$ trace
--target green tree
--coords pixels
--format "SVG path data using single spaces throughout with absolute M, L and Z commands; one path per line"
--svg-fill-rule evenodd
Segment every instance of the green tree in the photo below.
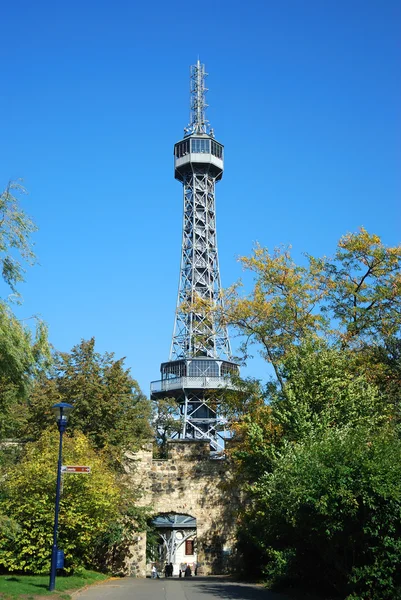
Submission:
M 323 340 L 311 342 L 307 341 L 296 347 L 283 361 L 281 368 L 285 387 L 270 385 L 268 399 L 272 409 L 273 418 L 282 431 L 285 439 L 289 441 L 301 441 L 320 431 L 365 423 L 378 425 L 391 420 L 393 413 L 392 407 L 382 398 L 377 387 L 368 381 L 365 373 L 358 371 L 359 360 L 354 352 L 330 347 Z
M 85 434 L 91 441 L 95 448 L 108 450 L 114 460 L 121 460 L 123 452 L 128 449 L 134 450 L 140 447 L 143 442 L 151 437 L 151 429 L 150 425 L 151 411 L 150 403 L 141 391 L 137 383 L 131 376 L 129 370 L 124 367 L 124 359 L 115 360 L 113 353 L 101 354 L 95 351 L 95 338 L 83 340 L 68 353 L 56 353 L 50 374 L 43 372 L 36 380 L 30 400 L 29 419 L 24 432 L 26 436 L 35 438 L 44 426 L 52 424 L 51 406 L 56 402 L 62 401 L 71 402 L 75 406 L 70 416 L 69 429 L 71 433 L 79 431 Z
M 153 427 L 156 437 L 156 444 L 155 453 L 159 458 L 167 458 L 167 442 L 174 434 L 178 434 L 182 429 L 182 421 L 178 405 L 174 398 L 164 398 L 153 402 Z
M 76 432 L 73 438 L 65 433 L 63 458 L 65 464 L 83 464 L 91 466 L 91 475 L 63 475 L 63 488 L 60 505 L 59 536 L 59 547 L 65 551 L 67 572 L 80 566 L 97 567 L 104 564 L 105 554 L 116 543 L 129 543 L 135 530 L 136 519 L 141 517 L 141 512 L 135 508 L 135 494 L 125 485 L 124 480 L 109 467 L 106 455 L 94 449 L 84 434 Z M 45 573 L 49 571 L 52 541 L 58 438 L 54 425 L 52 430 L 46 430 L 38 441 L 27 444 L 21 461 L 8 470 L 1 482 L 2 506 L 3 513 L 10 520 L 3 525 L 9 536 L 2 536 L 0 544 L 0 565 L 9 572 Z M 104 547 L 107 539 L 110 543 L 110 548 Z M 118 537 L 111 535 L 118 531 Z
M 247 357 L 249 344 L 256 344 L 267 362 L 273 366 L 275 376 L 263 387 L 257 382 L 249 382 L 224 395 L 223 405 L 233 424 L 234 435 L 229 452 L 237 472 L 236 483 L 241 485 L 248 500 L 239 516 L 238 546 L 248 573 L 255 565 L 273 581 L 295 582 L 310 588 L 313 578 L 317 581 L 317 591 L 324 592 L 324 577 L 332 583 L 332 591 L 354 598 L 398 598 L 400 582 L 394 566 L 401 558 L 398 538 L 401 526 L 399 486 L 391 469 L 391 462 L 400 452 L 399 436 L 401 288 L 401 247 L 387 248 L 378 237 L 362 230 L 342 237 L 333 259 L 307 257 L 304 265 L 296 265 L 287 249 L 273 252 L 257 246 L 252 256 L 240 258 L 244 268 L 255 273 L 254 287 L 249 295 L 241 294 L 238 285 L 226 292 L 225 310 L 218 317 L 244 337 L 243 354 Z M 205 311 L 214 309 L 204 304 Z
M 17 287 L 18 283 L 23 282 L 25 270 L 23 264 L 34 264 L 36 260 L 31 241 L 31 236 L 37 229 L 36 225 L 32 221 L 21 208 L 18 196 L 26 192 L 20 182 L 16 181 L 10 181 L 6 189 L 0 195 L 0 264 L 2 276 L 4 281 L 11 289 L 15 298 L 19 298 Z
M 234 380 L 235 386 L 230 389 L 221 391 L 220 397 L 220 411 L 230 425 L 232 436 L 226 443 L 226 453 L 229 457 L 236 471 L 235 485 L 240 485 L 246 488 L 257 480 L 262 472 L 271 469 L 273 456 L 280 445 L 280 441 L 283 436 L 283 431 L 278 421 L 273 418 L 272 408 L 266 401 L 266 391 L 258 380 L 242 380 L 238 378 Z
M 0 466 L 4 469 L 17 461 L 21 450 L 16 444 L 4 442 L 8 438 L 18 438 L 25 413 L 24 407 L 32 387 L 33 378 L 48 361 L 50 357 L 46 326 L 36 318 L 36 328 L 29 328 L 17 320 L 8 305 L 9 300 L 20 299 L 16 286 L 25 279 L 23 263 L 34 264 L 35 256 L 32 248 L 31 235 L 37 228 L 21 208 L 17 196 L 25 191 L 18 182 L 10 182 L 5 190 L 0 195 L 0 269 L 2 281 L 12 290 L 12 295 L 0 300 Z M 5 539 L 9 539 L 16 530 L 13 521 L 0 513 L 0 526 Z
M 31 235 L 37 228 L 20 206 L 18 196 L 25 191 L 19 182 L 10 182 L 5 190 L 0 195 L 0 268 L 3 281 L 13 292 L 12 296 L 0 301 L 0 440 L 18 435 L 18 429 L 24 411 L 22 407 L 30 392 L 33 379 L 38 372 L 51 359 L 47 338 L 47 328 L 40 320 L 36 319 L 36 327 L 30 328 L 17 320 L 5 300 L 20 299 L 16 286 L 24 280 L 24 264 L 34 264 L 36 258 L 32 248 Z
M 401 246 L 386 247 L 376 235 L 370 234 L 362 228 L 358 233 L 348 234 L 340 239 L 334 258 L 315 258 L 307 254 L 304 266 L 296 264 L 291 256 L 289 248 L 276 249 L 273 253 L 260 246 L 255 247 L 252 256 L 239 258 L 243 269 L 254 273 L 254 285 L 250 294 L 240 294 L 240 286 L 234 286 L 225 293 L 225 307 L 218 316 L 222 322 L 234 327 L 244 340 L 242 351 L 246 359 L 249 345 L 256 344 L 265 360 L 272 365 L 277 380 L 284 390 L 283 360 L 295 347 L 307 339 L 311 340 L 322 339 L 331 345 L 339 347 L 361 349 L 366 345 L 383 345 L 391 337 L 399 339 L 401 328 Z M 203 310 L 220 310 L 203 302 Z
M 240 295 L 240 286 L 234 286 L 225 293 L 225 309 L 219 318 L 228 325 L 233 326 L 243 338 L 242 352 L 247 358 L 249 345 L 256 344 L 265 360 L 272 365 L 277 380 L 282 384 L 281 362 L 294 345 L 304 338 L 314 338 L 325 333 L 328 328 L 328 320 L 319 308 L 327 293 L 323 283 L 322 265 L 316 261 L 310 261 L 307 266 L 297 265 L 291 257 L 289 248 L 276 249 L 272 254 L 264 247 L 256 246 L 251 257 L 243 257 L 239 259 L 244 269 L 254 273 L 254 287 L 249 295 Z
M 378 429 L 360 425 L 353 427 L 327 430 L 300 443 L 286 445 L 278 457 L 271 473 L 262 474 L 253 489 L 253 504 L 244 519 L 244 528 L 262 554 L 266 574 L 271 583 L 290 582 L 295 586 L 303 586 L 318 592 L 355 599 L 390 600 L 399 597 L 401 582 L 398 566 L 401 559 L 401 443 L 395 432 L 384 428 Z
M 401 324 L 401 246 L 388 247 L 383 244 L 379 236 L 370 234 L 362 227 L 358 233 L 349 233 L 340 239 L 336 253 L 333 260 L 325 259 L 321 260 L 326 278 L 325 283 L 328 292 L 326 309 L 336 322 L 338 335 L 343 347 L 355 346 L 359 347 L 366 343 L 376 345 L 378 341 L 384 340 L 399 333 Z
M 365 534 L 379 515 L 365 510 L 362 505 L 352 524 L 356 542 L 352 546 L 354 554 L 365 557 L 353 562 L 337 558 L 336 568 L 329 569 L 329 564 L 345 545 L 341 530 L 346 535 L 350 517 L 339 503 L 338 496 L 350 494 L 341 478 L 348 472 L 352 481 L 359 470 L 358 484 L 367 496 L 371 493 L 372 477 L 378 477 L 385 486 L 393 481 L 393 474 L 385 471 L 401 450 L 394 405 L 385 398 L 378 387 L 358 368 L 361 358 L 358 353 L 328 347 L 323 341 L 306 341 L 286 356 L 281 367 L 285 389 L 271 382 L 265 391 L 264 403 L 250 405 L 252 409 L 235 423 L 232 455 L 239 474 L 235 483 L 241 483 L 248 499 L 239 521 L 239 546 L 246 570 L 264 571 L 270 582 L 284 581 L 310 588 L 315 566 L 322 577 L 315 575 L 316 591 L 328 592 L 325 578 L 333 584 L 332 591 L 363 594 L 375 587 L 372 582 L 375 577 L 384 576 L 385 580 L 375 598 L 392 598 L 399 581 L 390 565 L 377 567 L 388 541 L 392 561 L 401 559 L 395 539 L 387 539 L 391 532 L 401 530 L 401 504 L 394 503 L 389 531 L 384 526 L 384 516 L 372 539 Z M 387 454 L 378 465 L 381 471 L 372 476 L 360 461 L 372 441 L 387 448 Z M 329 498 L 333 505 L 320 521 L 317 512 L 323 496 Z M 312 469 L 313 457 L 310 453 L 319 448 L 319 460 Z M 396 502 L 401 488 L 392 488 L 392 501 Z M 297 478 L 288 479 L 288 469 L 294 469 Z M 336 538 L 325 535 L 331 528 L 337 531 Z M 377 511 L 384 511 L 385 493 Z M 371 587 L 363 588 L 363 579 L 369 579 Z M 365 550 L 373 541 L 372 553 Z M 359 443 L 360 447 L 357 454 L 355 448 Z
M 363 348 L 359 350 L 355 356 L 357 357 L 357 368 L 364 373 L 367 379 L 372 383 L 377 386 L 383 398 L 393 409 L 399 422 L 400 420 L 401 396 L 401 338 L 394 336 L 387 336 L 381 343 L 369 345 L 365 344 Z
M 0 440 L 5 438 L 18 436 L 18 429 L 24 416 L 23 407 L 32 389 L 33 381 L 41 369 L 47 366 L 50 360 L 50 352 L 47 337 L 47 327 L 38 320 L 35 332 L 22 324 L 5 304 L 0 302 Z

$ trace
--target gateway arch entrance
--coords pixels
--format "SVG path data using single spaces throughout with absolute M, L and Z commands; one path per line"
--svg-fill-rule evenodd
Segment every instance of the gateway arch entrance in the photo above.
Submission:
M 173 563 L 173 575 L 179 575 L 189 565 L 193 575 L 197 566 L 196 535 L 196 518 L 188 515 L 176 514 L 166 514 L 155 517 L 152 521 L 152 524 L 158 535 L 158 543 L 156 557 L 156 562 L 159 569 L 163 572 L 165 564 Z

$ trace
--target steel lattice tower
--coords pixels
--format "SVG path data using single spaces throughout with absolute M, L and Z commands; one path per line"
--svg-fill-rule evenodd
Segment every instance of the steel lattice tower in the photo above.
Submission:
M 240 371 L 238 365 L 232 361 L 230 345 L 227 329 L 219 325 L 213 311 L 189 310 L 185 308 L 202 299 L 218 307 L 222 302 L 220 291 L 220 277 L 217 246 L 215 200 L 215 184 L 222 178 L 224 162 L 224 150 L 222 145 L 214 139 L 214 132 L 206 118 L 206 107 L 205 66 L 198 60 L 196 65 L 191 66 L 190 88 L 191 102 L 190 124 L 184 129 L 184 138 L 174 146 L 175 168 L 175 178 L 183 183 L 183 226 L 180 277 L 174 328 L 169 361 L 161 365 L 161 380 L 151 383 L 152 398 L 174 397 L 180 406 L 183 426 L 179 437 L 185 439 L 209 439 L 212 451 L 224 450 L 223 424 L 217 413 L 216 390 L 230 386 L 229 376 Z

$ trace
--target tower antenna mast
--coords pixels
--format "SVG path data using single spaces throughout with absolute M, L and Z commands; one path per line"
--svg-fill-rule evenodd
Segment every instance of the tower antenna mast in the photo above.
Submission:
M 205 81 L 208 74 L 206 73 L 204 64 L 202 64 L 198 58 L 197 64 L 190 66 L 190 120 L 189 124 L 184 130 L 184 135 L 201 134 L 210 134 L 213 138 L 213 131 L 210 126 L 210 124 L 206 117 L 206 109 L 208 105 L 206 101 L 206 94 L 208 90 L 205 84 Z

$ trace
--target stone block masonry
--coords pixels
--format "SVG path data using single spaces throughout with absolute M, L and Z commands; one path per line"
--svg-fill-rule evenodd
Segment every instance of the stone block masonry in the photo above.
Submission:
M 187 440 L 169 440 L 168 445 L 168 460 L 153 459 L 151 443 L 141 451 L 127 455 L 130 463 L 130 477 L 133 488 L 143 491 L 139 502 L 140 506 L 151 506 L 154 516 L 166 514 L 183 514 L 196 518 L 197 526 L 197 562 L 201 565 L 200 570 L 203 575 L 229 572 L 233 557 L 236 512 L 239 502 L 238 496 L 234 493 L 228 460 L 211 458 L 209 441 Z M 129 574 L 138 577 L 145 577 L 149 568 L 146 564 L 146 533 L 142 533 L 131 549 L 132 554 L 127 565 Z

